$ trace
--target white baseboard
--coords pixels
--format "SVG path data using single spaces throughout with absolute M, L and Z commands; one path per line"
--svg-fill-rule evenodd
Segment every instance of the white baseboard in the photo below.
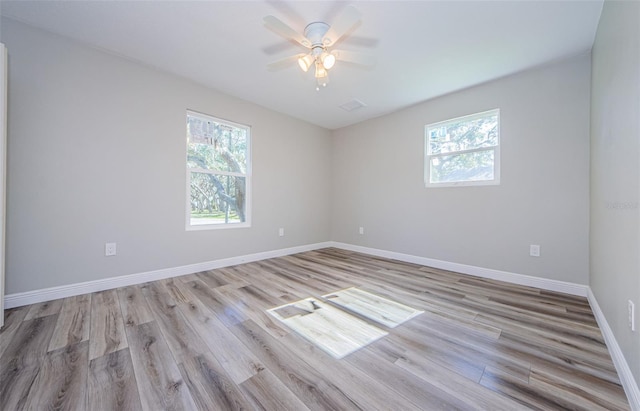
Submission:
M 586 297 L 588 286 L 490 269 L 394 252 L 337 242 L 324 242 L 234 257 L 170 268 L 103 279 L 12 294 L 6 295 L 4 305 L 6 309 L 62 298 L 143 283 L 156 280 L 180 276 L 203 271 L 272 258 L 328 247 L 333 247 L 432 267 L 487 278 L 559 292 Z
M 246 255 L 181 266 L 134 274 L 79 283 L 6 295 L 4 303 L 5 309 L 63 298 L 137 284 L 168 278 L 245 263 L 283 256 L 332 246 L 331 242 L 324 242 Z
M 486 278 L 503 281 L 511 283 L 579 296 L 587 297 L 588 286 L 584 285 L 508 272 L 480 267 L 456 263 L 412 255 L 354 245 L 337 242 L 331 242 L 332 246 L 334 247 L 397 260 L 436 268 Z
M 640 411 L 640 390 L 632 374 L 631 370 L 603 313 L 600 308 L 595 296 L 589 287 L 587 297 L 597 322 L 602 333 L 612 359 L 630 404 L 631 411 Z

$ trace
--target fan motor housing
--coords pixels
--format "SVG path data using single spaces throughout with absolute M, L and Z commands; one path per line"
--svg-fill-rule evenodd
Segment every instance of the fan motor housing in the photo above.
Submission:
M 308 39 L 310 43 L 308 46 L 312 48 L 319 47 L 324 47 L 323 40 L 325 35 L 328 31 L 330 27 L 327 23 L 321 22 L 313 22 L 308 24 L 305 28 L 304 32 L 304 36 Z

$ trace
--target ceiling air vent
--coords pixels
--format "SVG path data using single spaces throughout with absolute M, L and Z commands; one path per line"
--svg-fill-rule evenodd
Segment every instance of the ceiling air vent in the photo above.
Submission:
M 345 110 L 346 111 L 351 112 L 358 109 L 365 107 L 366 107 L 366 104 L 356 99 L 353 99 L 339 106 L 341 108 Z

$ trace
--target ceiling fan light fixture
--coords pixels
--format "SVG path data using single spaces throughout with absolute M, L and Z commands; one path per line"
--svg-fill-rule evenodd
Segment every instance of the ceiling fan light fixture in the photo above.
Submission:
M 308 49 L 307 54 L 297 54 L 289 57 L 279 62 L 268 64 L 269 69 L 275 69 L 296 61 L 305 74 L 315 65 L 316 90 L 328 85 L 328 72 L 335 64 L 338 59 L 346 61 L 357 62 L 355 58 L 346 58 L 341 50 L 328 50 L 345 36 L 349 36 L 351 31 L 355 29 L 361 20 L 361 15 L 353 6 L 346 6 L 334 20 L 332 26 L 319 20 L 309 23 L 302 34 L 292 28 L 274 16 L 267 16 L 263 19 L 266 27 L 285 38 L 293 41 Z
M 328 73 L 324 66 L 321 63 L 317 62 L 316 65 L 315 78 L 318 79 L 323 79 L 328 77 Z
M 323 52 L 321 56 L 321 59 L 323 67 L 327 70 L 331 69 L 334 65 L 336 61 L 336 57 L 332 54 L 327 52 Z
M 314 60 L 313 55 L 312 57 L 310 53 L 298 58 L 298 64 L 303 71 L 306 73 L 314 62 Z

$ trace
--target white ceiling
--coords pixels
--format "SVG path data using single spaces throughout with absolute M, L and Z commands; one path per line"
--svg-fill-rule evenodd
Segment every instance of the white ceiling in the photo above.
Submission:
M 593 43 L 603 1 L 354 1 L 347 3 L 324 1 L 1 1 L 0 10 L 2 15 L 193 80 L 209 87 L 330 129 L 335 129 L 388 113 L 419 102 L 549 62 L 589 51 Z M 347 4 L 351 4 L 363 15 L 362 22 L 337 48 L 374 55 L 378 63 L 371 69 L 340 62 L 330 71 L 330 85 L 316 92 L 313 72 L 304 73 L 295 65 L 276 72 L 267 70 L 267 64 L 303 51 L 302 47 L 286 40 L 264 27 L 262 18 L 272 14 L 301 32 L 307 23 L 320 20 L 330 23 Z M 353 99 L 363 101 L 367 106 L 349 113 L 338 106 Z

